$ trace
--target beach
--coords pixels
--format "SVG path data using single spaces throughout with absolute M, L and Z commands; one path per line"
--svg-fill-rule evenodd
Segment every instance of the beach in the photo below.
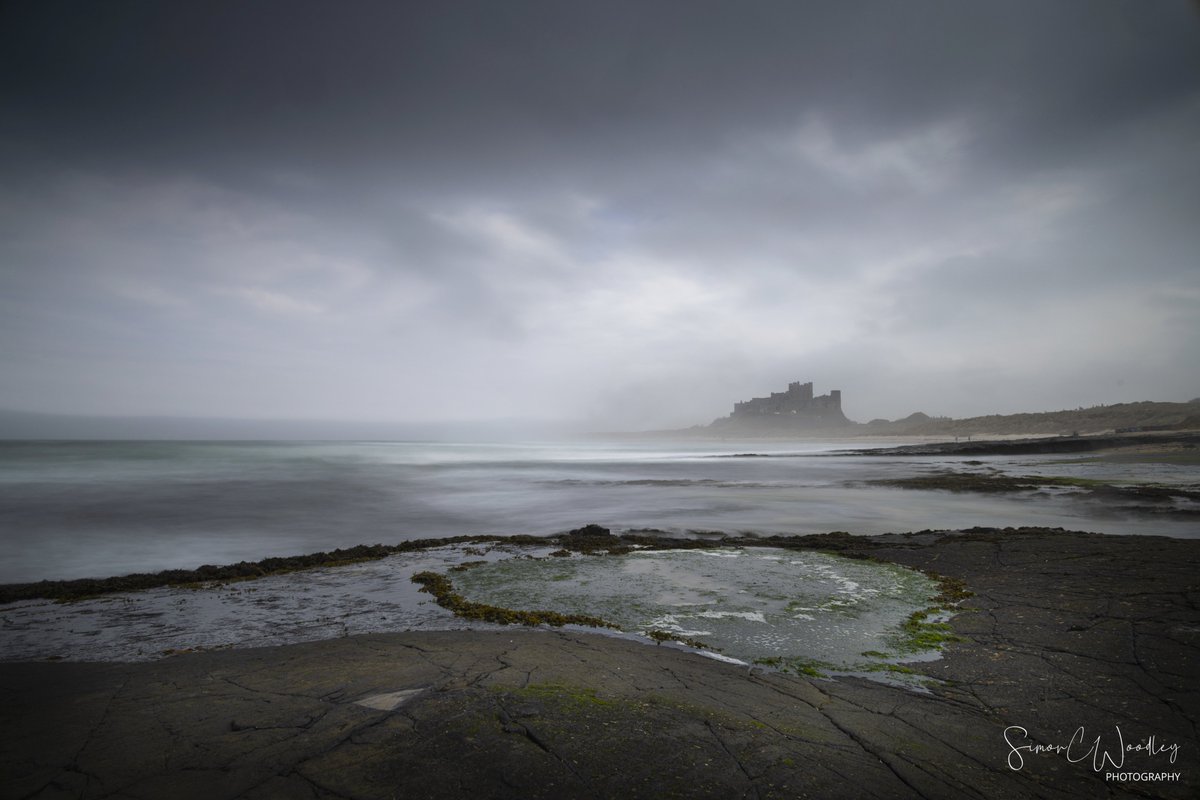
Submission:
M 1198 749 L 1200 634 L 1195 587 L 1200 541 L 1155 537 L 1110 536 L 1043 529 L 977 529 L 852 538 L 852 553 L 961 579 L 970 592 L 949 624 L 960 640 L 947 644 L 942 659 L 916 664 L 930 682 L 919 690 L 851 677 L 825 679 L 729 664 L 666 644 L 657 646 L 570 630 L 429 631 L 353 636 L 290 646 L 191 653 L 146 663 L 0 663 L 4 700 L 3 797 L 618 797 L 1193 797 L 1200 786 Z

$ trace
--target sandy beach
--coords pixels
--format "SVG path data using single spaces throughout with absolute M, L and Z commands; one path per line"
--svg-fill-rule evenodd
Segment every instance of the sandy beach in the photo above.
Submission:
M 1200 786 L 1197 728 L 1200 630 L 1194 575 L 1200 559 L 1200 542 L 1153 537 L 1117 537 L 1037 528 L 853 537 L 855 552 L 964 580 L 973 593 L 950 624 L 963 641 L 950 644 L 942 659 L 915 665 L 932 680 L 925 692 L 854 678 L 818 679 L 723 663 L 684 650 L 577 632 L 513 627 L 499 632 L 420 632 L 355 636 L 293 646 L 188 654 L 148 663 L 2 663 L 4 797 L 382 798 L 387 797 L 1193 797 Z

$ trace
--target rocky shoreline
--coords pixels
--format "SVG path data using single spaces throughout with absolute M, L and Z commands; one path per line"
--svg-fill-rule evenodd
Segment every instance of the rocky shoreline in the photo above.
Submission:
M 1200 788 L 1200 694 L 1193 682 L 1200 669 L 1200 592 L 1195 583 L 1200 541 L 1098 535 L 1039 529 L 976 530 L 853 538 L 859 553 L 960 579 L 975 593 L 951 625 L 963 640 L 920 668 L 935 682 L 926 693 L 850 678 L 820 680 L 721 663 L 683 650 L 572 631 L 422 632 L 361 636 L 285 647 L 200 653 L 140 664 L 0 663 L 4 716 L 0 796 L 7 797 L 487 797 L 1081 797 L 1086 796 L 1193 797 Z
M 932 442 L 892 447 L 850 450 L 854 455 L 875 456 L 909 456 L 950 455 L 973 456 L 1056 454 L 1083 454 L 1134 448 L 1144 448 L 1158 453 L 1180 449 L 1193 451 L 1200 447 L 1200 432 L 1194 431 L 1176 432 L 1141 432 L 1048 436 L 1002 440 L 988 438 L 972 440 L 966 437 L 952 441 Z

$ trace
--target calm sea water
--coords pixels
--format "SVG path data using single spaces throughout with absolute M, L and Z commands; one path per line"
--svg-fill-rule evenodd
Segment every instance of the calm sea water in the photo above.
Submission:
M 997 468 L 1018 474 L 1042 472 L 1124 479 L 1193 482 L 1198 478 L 1162 465 L 1063 464 L 1048 457 L 983 458 L 984 466 L 964 466 L 961 459 L 876 457 L 836 454 L 847 443 L 629 443 L 607 442 L 523 444 L 231 442 L 10 442 L 0 442 L 0 582 L 108 575 L 303 553 L 353 545 L 465 534 L 544 534 L 595 523 L 618 529 L 645 527 L 790 534 L 842 530 L 863 534 L 960 527 L 1038 525 L 1116 533 L 1198 536 L 1196 521 L 1133 513 L 1063 495 L 1044 493 L 994 496 L 901 490 L 862 485 L 862 481 L 941 469 Z

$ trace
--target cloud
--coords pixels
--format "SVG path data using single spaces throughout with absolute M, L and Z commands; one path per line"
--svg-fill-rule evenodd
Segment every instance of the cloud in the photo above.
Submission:
M 1195 15 L 1182 4 L 1104 3 L 692 3 L 682 16 L 676 3 L 365 4 L 333 13 L 324 3 L 209 3 L 191 8 L 139 2 L 82 9 L 49 1 L 0 11 L 0 88 L 10 100 L 0 121 L 0 369 L 0 406 L 42 410 L 409 419 L 526 416 L 584 419 L 592 426 L 692 425 L 726 412 L 733 401 L 801 379 L 844 390 L 852 416 L 900 416 L 916 409 L 958 415 L 1200 394 L 1180 365 L 1196 362 L 1200 186 L 1200 69 Z
M 884 189 L 891 183 L 899 183 L 903 189 L 919 193 L 934 190 L 946 184 L 952 177 L 963 157 L 964 144 L 969 135 L 969 127 L 962 119 L 933 123 L 918 131 L 869 143 L 854 150 L 844 146 L 826 121 L 816 114 L 810 114 L 802 125 L 786 142 L 786 150 L 798 156 L 803 164 L 829 173 L 835 182 L 842 183 L 861 192 Z

